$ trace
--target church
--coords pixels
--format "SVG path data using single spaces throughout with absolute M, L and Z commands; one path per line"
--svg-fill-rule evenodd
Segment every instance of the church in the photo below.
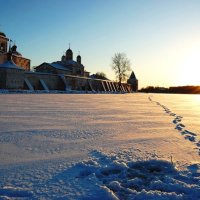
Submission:
M 9 52 L 12 52 L 12 59 L 15 65 L 19 66 L 25 70 L 26 71 L 30 71 L 30 63 L 31 65 L 30 59 L 23 57 L 21 53 L 17 51 L 17 47 L 15 43 L 12 46 L 12 40 L 9 40 L 4 32 L 0 32 L 0 64 L 2 64 L 8 60 Z
M 70 48 L 66 51 L 65 55 L 62 56 L 61 61 L 51 62 L 53 63 L 47 63 L 45 62 L 38 66 L 34 68 L 36 72 L 50 73 L 54 74 L 58 74 L 71 75 L 85 77 L 89 77 L 89 72 L 86 71 L 84 66 L 81 62 L 81 57 L 79 54 L 76 58 L 76 61 L 73 60 L 73 53 L 71 49 Z

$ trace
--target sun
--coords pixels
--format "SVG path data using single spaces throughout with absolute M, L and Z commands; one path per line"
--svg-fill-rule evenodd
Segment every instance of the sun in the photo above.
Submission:
M 179 72 L 177 72 L 177 83 L 180 85 L 199 85 L 200 87 L 200 50 L 198 51 L 197 51 L 190 53 L 183 58 L 181 64 L 179 68 Z

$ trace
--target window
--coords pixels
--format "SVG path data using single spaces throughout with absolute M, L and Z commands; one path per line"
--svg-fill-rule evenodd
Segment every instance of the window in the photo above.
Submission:
M 3 51 L 3 45 L 4 44 L 0 43 L 0 51 Z

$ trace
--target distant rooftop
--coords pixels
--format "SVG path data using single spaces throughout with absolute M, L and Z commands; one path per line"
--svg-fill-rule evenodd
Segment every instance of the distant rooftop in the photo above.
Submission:
M 0 64 L 0 68 L 4 68 L 15 69 L 21 69 L 21 70 L 23 69 L 15 64 L 14 63 L 12 60 L 9 60 L 7 61 L 2 64 Z
M 0 31 L 0 36 L 6 37 L 5 33 L 1 32 Z

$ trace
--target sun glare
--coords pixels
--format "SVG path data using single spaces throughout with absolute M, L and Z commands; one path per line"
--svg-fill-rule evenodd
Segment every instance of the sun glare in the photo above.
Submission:
M 189 54 L 184 58 L 182 63 L 180 66 L 179 71 L 177 75 L 177 84 L 182 85 L 200 85 L 200 50 Z

